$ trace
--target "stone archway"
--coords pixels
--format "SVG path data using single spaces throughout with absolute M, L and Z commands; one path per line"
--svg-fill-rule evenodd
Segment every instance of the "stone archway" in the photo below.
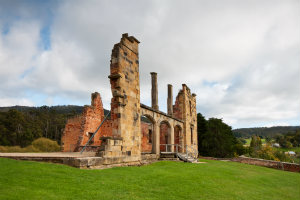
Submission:
M 172 143 L 171 140 L 171 136 L 170 134 L 171 130 L 171 126 L 169 122 L 165 120 L 161 122 L 160 123 L 159 131 L 160 135 L 160 151 L 163 152 L 170 152 L 171 150 L 171 146 L 167 146 L 165 145 L 170 144 Z
M 155 133 L 155 120 L 149 115 L 146 114 L 141 116 L 141 152 L 144 153 L 154 153 Z

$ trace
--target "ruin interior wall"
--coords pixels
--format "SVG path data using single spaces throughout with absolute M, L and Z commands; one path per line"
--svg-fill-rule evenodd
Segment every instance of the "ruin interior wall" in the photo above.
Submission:
M 141 149 L 142 153 L 150 153 L 152 152 L 153 132 L 153 127 L 152 123 L 149 123 L 141 121 L 141 138 L 142 136 L 141 143 Z
M 82 114 L 73 118 L 69 119 L 65 127 L 62 137 L 62 150 L 66 152 L 71 151 L 80 151 L 82 147 L 86 144 L 91 136 L 96 130 L 104 118 L 104 111 L 102 102 L 101 97 L 99 93 L 96 92 L 91 95 L 91 106 L 85 106 Z M 106 120 L 94 137 L 88 145 L 90 149 L 95 149 L 101 145 L 101 137 L 106 136 L 112 136 L 112 126 L 111 120 Z

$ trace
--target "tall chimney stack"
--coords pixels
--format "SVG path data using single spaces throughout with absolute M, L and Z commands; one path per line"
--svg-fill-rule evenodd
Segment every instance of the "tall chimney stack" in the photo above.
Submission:
M 158 103 L 158 95 L 157 80 L 157 74 L 158 73 L 154 72 L 149 73 L 151 74 L 152 86 L 152 108 L 156 110 L 159 110 Z
M 167 103 L 167 107 L 168 115 L 174 116 L 173 115 L 173 89 L 171 84 L 168 84 L 168 94 Z

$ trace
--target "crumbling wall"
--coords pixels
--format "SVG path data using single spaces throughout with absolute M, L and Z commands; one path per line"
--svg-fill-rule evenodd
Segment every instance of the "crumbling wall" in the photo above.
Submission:
M 85 106 L 82 114 L 73 118 L 69 119 L 65 127 L 64 132 L 62 138 L 62 151 L 79 151 L 88 141 L 91 136 L 96 130 L 104 118 L 104 112 L 101 97 L 99 93 L 96 92 L 91 94 L 91 106 Z M 101 144 L 101 136 L 111 136 L 112 130 L 112 122 L 109 120 L 107 120 L 95 135 L 92 141 L 87 145 L 91 147 L 86 150 L 88 151 L 93 149 L 96 150 L 95 147 L 99 147 Z
M 197 125 L 196 102 L 196 95 L 191 93 L 189 88 L 184 83 L 176 98 L 175 105 L 172 105 L 173 99 L 172 85 L 168 84 L 168 114 L 162 112 L 158 110 L 157 74 L 154 72 L 151 73 L 152 79 L 152 108 L 142 105 L 147 111 L 151 110 L 153 134 L 153 141 L 149 143 L 149 125 L 141 122 L 141 114 L 139 72 L 139 56 L 138 49 L 139 41 L 132 36 L 128 36 L 128 34 L 123 34 L 120 42 L 114 45 L 111 56 L 110 73 L 109 77 L 110 81 L 112 94 L 111 105 L 111 116 L 110 120 L 105 121 L 101 128 L 87 148 L 92 150 L 95 147 L 99 147 L 96 155 L 102 156 L 107 160 L 104 162 L 137 162 L 141 160 L 141 152 L 153 152 L 159 155 L 159 150 L 165 151 L 164 147 L 160 147 L 160 144 L 180 144 L 183 148 L 185 145 L 192 146 L 197 149 Z M 92 101 L 91 106 L 86 106 L 82 115 L 68 121 L 62 138 L 63 146 L 63 151 L 76 151 L 83 147 L 100 124 L 104 117 L 102 101 L 99 92 L 92 94 Z M 123 158 L 116 159 L 116 156 L 120 156 Z M 175 129 L 174 126 L 179 126 L 179 129 Z M 163 121 L 167 123 L 159 124 Z
M 141 160 L 141 143 L 140 98 L 139 69 L 139 64 L 138 47 L 139 41 L 133 37 L 123 33 L 120 43 L 114 45 L 112 52 L 110 69 L 111 73 L 109 77 L 110 79 L 112 93 L 111 108 L 112 132 L 113 137 L 118 137 L 122 138 L 122 152 L 124 156 L 130 157 L 130 161 Z
M 196 95 L 191 93 L 190 89 L 184 84 L 183 84 L 181 89 L 178 94 L 176 98 L 175 104 L 173 107 L 174 116 L 179 119 L 183 120 L 184 121 L 183 132 L 183 144 L 184 146 L 188 145 L 189 147 L 193 146 L 192 148 L 196 150 L 197 148 L 198 143 L 197 138 L 197 122 L 196 101 Z
M 62 146 L 62 151 L 65 152 L 71 152 L 76 151 L 76 148 L 78 148 L 78 143 L 80 139 L 79 139 L 82 134 L 82 127 L 84 119 L 81 115 L 79 116 L 77 116 L 68 120 L 65 126 L 64 132 L 63 132 L 61 140 Z
M 178 119 L 183 120 L 183 108 L 184 104 L 183 106 L 184 99 L 183 99 L 184 97 L 182 93 L 184 92 L 181 90 L 180 90 L 176 98 L 175 103 L 173 106 L 173 113 L 174 117 Z
M 84 118 L 83 135 L 82 142 L 81 140 L 80 146 L 84 146 L 88 141 L 90 137 L 91 134 L 94 133 L 97 128 L 100 124 L 104 118 L 104 113 L 102 101 L 99 92 L 98 94 L 97 92 L 92 94 L 91 106 L 85 106 L 83 113 Z M 100 145 L 100 142 L 99 137 L 100 131 L 98 131 L 90 144 L 95 146 Z

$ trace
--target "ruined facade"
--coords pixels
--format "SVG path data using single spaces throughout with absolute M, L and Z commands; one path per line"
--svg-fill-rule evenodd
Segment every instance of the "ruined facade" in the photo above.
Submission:
M 152 88 L 152 99 L 151 107 L 140 103 L 139 59 L 139 53 L 138 49 L 139 41 L 134 37 L 127 34 L 123 34 L 120 42 L 114 45 L 111 56 L 110 73 L 109 77 L 111 85 L 111 89 L 112 93 L 110 118 L 105 121 L 93 139 L 87 146 L 86 151 L 96 151 L 98 156 L 105 158 L 105 162 L 110 163 L 135 162 L 141 160 L 141 155 L 147 153 L 151 153 L 159 156 L 161 153 L 182 152 L 180 153 L 194 152 L 197 157 L 197 130 L 196 97 L 185 84 L 182 84 L 182 88 L 179 92 L 173 106 L 173 96 L 172 85 L 168 85 L 167 113 L 159 111 L 158 101 L 157 76 L 155 72 L 151 72 Z M 92 93 L 92 99 L 91 106 L 85 106 L 84 112 L 79 116 L 68 120 L 62 138 L 62 150 L 66 152 L 69 151 L 80 151 L 104 119 L 104 111 L 100 95 L 99 93 Z

